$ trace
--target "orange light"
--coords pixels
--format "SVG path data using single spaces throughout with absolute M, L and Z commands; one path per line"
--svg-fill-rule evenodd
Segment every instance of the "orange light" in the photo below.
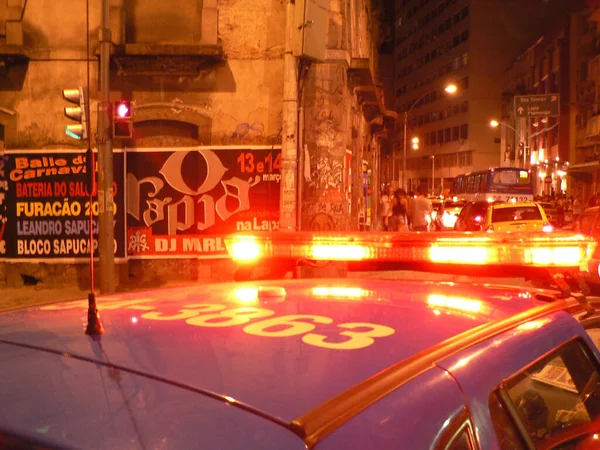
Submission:
M 497 256 L 490 248 L 474 246 L 447 246 L 441 247 L 434 244 L 429 251 L 429 258 L 432 262 L 439 263 L 478 264 L 484 264 L 495 263 L 497 260 Z
M 327 297 L 337 297 L 356 298 L 360 298 L 367 297 L 370 295 L 370 291 L 355 287 L 337 287 L 317 286 L 312 289 L 312 293 L 314 296 Z
M 565 265 L 576 266 L 580 265 L 585 256 L 579 247 L 560 247 L 556 248 L 540 247 L 534 247 L 529 249 L 530 256 L 532 264 L 538 266 L 563 266 Z
M 257 241 L 251 237 L 240 237 L 240 239 L 232 241 L 228 247 L 229 250 L 233 259 L 240 262 L 249 262 L 257 260 L 261 255 L 261 247 Z
M 235 261 L 242 264 L 251 264 L 260 259 L 306 260 L 325 261 L 375 261 L 447 264 L 488 265 L 581 268 L 589 261 L 597 245 L 595 241 L 583 235 L 558 231 L 551 232 L 531 231 L 519 233 L 483 233 L 479 234 L 451 232 L 442 233 L 378 232 L 338 232 L 288 231 L 266 232 L 242 233 L 226 237 L 225 242 L 228 252 Z
M 312 246 L 311 252 L 314 259 L 331 260 L 342 260 L 346 261 L 366 259 L 369 255 L 369 249 L 365 246 L 353 244 L 341 245 L 336 244 L 326 245 L 317 244 Z

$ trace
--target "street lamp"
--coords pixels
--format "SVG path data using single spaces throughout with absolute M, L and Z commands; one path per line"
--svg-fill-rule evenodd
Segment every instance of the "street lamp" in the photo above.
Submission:
M 525 142 L 525 141 L 520 133 L 513 127 L 505 122 L 500 122 L 494 119 L 492 119 L 489 124 L 491 127 L 496 128 L 502 125 L 507 128 L 511 129 L 515 134 L 517 138 L 518 136 L 519 142 Z M 523 168 L 526 164 L 526 154 L 524 146 L 523 148 Z M 516 167 L 517 151 L 517 147 L 515 144 L 515 165 Z M 501 148 L 501 152 L 506 150 Z M 501 165 L 503 160 L 501 156 Z
M 404 114 L 404 132 L 403 155 L 403 164 L 402 183 L 402 187 L 405 191 L 407 189 L 406 184 L 406 173 L 407 151 L 407 131 L 408 117 L 410 113 L 413 109 L 429 92 L 427 92 L 416 100 Z M 458 89 L 456 85 L 452 84 L 448 84 L 444 89 L 446 93 L 452 94 L 456 93 Z M 418 147 L 418 140 L 416 144 Z M 415 144 L 413 141 L 413 147 Z

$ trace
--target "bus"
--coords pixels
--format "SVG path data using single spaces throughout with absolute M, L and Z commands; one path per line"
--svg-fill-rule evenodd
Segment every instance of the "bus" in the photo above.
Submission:
M 503 201 L 524 202 L 533 201 L 533 181 L 530 171 L 525 169 L 504 167 L 498 167 L 485 170 L 471 172 L 459 175 L 455 177 L 451 195 L 467 201 Z

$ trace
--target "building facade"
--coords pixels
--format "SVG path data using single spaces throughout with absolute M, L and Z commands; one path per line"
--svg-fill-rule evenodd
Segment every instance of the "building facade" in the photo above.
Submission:
M 498 131 L 489 126 L 490 120 L 502 115 L 503 95 L 506 84 L 506 69 L 515 57 L 539 37 L 541 30 L 566 8 L 565 2 L 469 0 L 399 0 L 400 7 L 396 16 L 396 111 L 401 115 L 407 113 L 407 139 L 398 141 L 396 156 L 401 168 L 406 158 L 408 187 L 413 189 L 418 186 L 438 192 L 458 174 L 501 165 L 504 159 L 500 147 L 501 141 Z M 454 83 L 458 88 L 456 94 L 447 96 L 444 87 Z M 418 148 L 412 148 L 412 138 L 418 138 Z M 404 142 L 408 142 L 405 157 Z
M 298 229 L 356 229 L 374 226 L 379 178 L 380 148 L 389 140 L 388 129 L 393 126 L 395 112 L 387 110 L 378 76 L 377 50 L 383 39 L 379 22 L 382 6 L 371 0 L 321 1 L 326 7 L 324 26 L 314 23 L 324 47 L 321 60 L 296 54 L 297 132 L 283 133 L 284 93 L 286 33 L 301 28 L 286 22 L 286 3 L 275 0 L 231 1 L 183 0 L 174 5 L 158 1 L 110 0 L 110 101 L 129 100 L 133 108 L 133 137 L 115 140 L 114 148 L 124 152 L 206 148 L 215 153 L 228 148 L 280 148 L 288 140 L 295 140 L 298 150 L 298 171 L 294 180 L 281 180 L 297 192 Z M 0 25 L 6 31 L 0 35 L 1 77 L 0 86 L 0 146 L 8 153 L 17 150 L 39 152 L 84 150 L 87 142 L 73 140 L 65 132 L 63 89 L 89 86 L 91 143 L 95 146 L 97 137 L 97 108 L 101 95 L 99 83 L 99 33 L 102 5 L 100 0 L 90 0 L 88 17 L 85 2 L 10 0 L 0 7 Z M 118 266 L 120 279 L 153 277 L 160 280 L 175 276 L 190 279 L 220 276 L 222 256 L 207 260 L 199 253 L 188 257 L 127 259 Z M 0 279 L 12 286 L 20 284 L 22 273 L 48 283 L 87 278 L 87 269 L 81 264 L 52 264 L 52 259 L 42 259 L 42 264 L 12 261 L 0 255 Z M 166 233 L 175 236 L 185 228 L 210 234 L 209 227 L 187 220 L 187 210 L 174 209 Z M 193 191 L 189 198 L 160 198 L 161 204 L 195 205 L 207 203 Z M 206 161 L 205 173 L 225 170 Z M 209 207 L 202 212 L 204 216 L 220 212 Z M 250 170 L 246 160 L 241 160 L 242 172 Z M 133 193 L 125 185 L 127 203 Z M 310 2 L 296 1 L 297 10 Z

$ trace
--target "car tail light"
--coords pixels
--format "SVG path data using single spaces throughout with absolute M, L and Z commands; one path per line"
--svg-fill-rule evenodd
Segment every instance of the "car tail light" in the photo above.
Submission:
M 550 232 L 554 231 L 554 227 L 550 224 L 546 223 L 544 223 L 542 229 L 543 232 Z

